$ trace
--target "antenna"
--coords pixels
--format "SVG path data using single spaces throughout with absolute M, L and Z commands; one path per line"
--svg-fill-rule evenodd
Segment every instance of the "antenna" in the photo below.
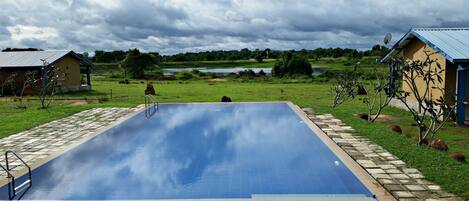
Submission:
M 391 41 L 392 37 L 391 33 L 387 33 L 385 36 L 383 41 L 385 45 L 386 45 Z

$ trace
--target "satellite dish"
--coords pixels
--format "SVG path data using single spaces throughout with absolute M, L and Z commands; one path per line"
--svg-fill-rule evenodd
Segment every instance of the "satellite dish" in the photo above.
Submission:
M 385 45 L 387 45 L 391 40 L 392 39 L 392 35 L 389 33 L 387 33 L 384 38 L 384 40 L 383 40 Z

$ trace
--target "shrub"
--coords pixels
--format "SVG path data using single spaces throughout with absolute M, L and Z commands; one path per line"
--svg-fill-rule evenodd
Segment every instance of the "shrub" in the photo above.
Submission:
M 196 78 L 196 77 L 198 77 L 189 71 L 182 71 L 180 72 L 175 75 L 177 79 L 182 80 L 188 80 Z

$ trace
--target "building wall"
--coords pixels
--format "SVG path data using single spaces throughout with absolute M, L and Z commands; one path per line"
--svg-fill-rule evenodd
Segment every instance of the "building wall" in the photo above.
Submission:
M 406 45 L 404 50 L 401 52 L 404 58 L 409 61 L 417 61 L 415 60 L 425 61 L 426 57 L 427 57 L 425 52 L 433 53 L 436 51 L 424 43 L 417 39 L 413 39 L 410 43 Z M 446 60 L 444 56 L 437 53 L 430 56 L 431 59 L 436 59 L 437 61 L 443 69 L 446 69 Z M 435 85 L 431 85 L 431 87 L 440 87 L 445 89 L 447 83 L 445 81 L 447 76 L 446 71 L 441 76 L 444 82 L 440 83 L 435 83 Z M 418 89 L 420 94 L 424 93 L 425 87 L 426 85 L 423 79 L 417 79 L 416 82 L 418 86 L 422 86 Z M 434 100 L 444 95 L 440 90 L 432 89 L 431 92 L 433 94 Z M 407 84 L 403 80 L 403 90 L 407 92 L 411 92 L 411 91 Z M 415 101 L 415 95 L 411 94 L 410 99 Z M 445 93 L 445 98 L 448 98 L 449 94 L 447 96 Z
M 65 78 L 61 81 L 61 87 L 77 87 L 81 86 L 80 61 L 75 58 L 71 56 L 66 56 L 52 64 L 57 68 L 59 68 L 61 73 L 65 74 Z
M 3 68 L 1 69 L 0 70 L 0 95 L 13 95 L 13 93 L 11 90 L 11 86 L 7 85 L 4 85 L 5 80 L 9 77 L 14 73 L 16 73 L 15 82 L 18 91 L 15 93 L 19 93 L 19 92 L 22 88 L 25 81 L 25 73 L 28 71 L 35 71 L 36 73 L 36 79 L 40 79 L 41 73 L 40 69 L 38 68 Z M 26 86 L 24 93 L 24 95 L 28 95 L 35 94 L 37 91 L 37 86 L 41 86 L 39 81 L 34 87 L 28 86 Z M 3 84 L 3 89 L 3 91 L 1 88 Z

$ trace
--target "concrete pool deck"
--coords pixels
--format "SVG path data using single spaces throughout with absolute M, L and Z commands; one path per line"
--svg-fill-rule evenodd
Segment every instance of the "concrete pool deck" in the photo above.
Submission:
M 380 147 L 357 135 L 355 131 L 330 115 L 307 115 L 298 107 L 289 102 L 290 106 L 331 149 L 364 184 L 381 200 L 417 200 L 452 200 L 459 200 L 458 198 L 441 190 L 439 186 L 430 183 L 424 180 L 422 175 L 416 169 L 406 168 L 405 164 Z M 126 120 L 142 110 L 142 106 L 134 108 L 98 108 L 84 111 L 62 119 L 56 120 L 28 130 L 0 139 L 0 150 L 3 154 L 6 150 L 12 150 L 19 154 L 33 169 L 88 140 L 98 135 L 104 131 Z M 383 157 L 393 157 L 389 165 L 375 162 L 376 155 Z M 23 165 L 13 171 L 15 177 L 24 174 L 26 170 Z M 4 185 L 9 181 L 5 178 L 0 180 L 0 186 Z M 0 156 L 0 163 L 5 164 L 5 158 Z M 13 161 L 12 165 L 19 165 L 18 161 Z M 357 155 L 353 150 L 349 147 L 354 147 Z M 410 183 L 402 183 L 408 179 Z M 6 173 L 2 172 L 2 176 L 5 177 Z M 396 169 L 402 172 L 397 173 Z M 392 193 L 392 197 L 388 192 Z

